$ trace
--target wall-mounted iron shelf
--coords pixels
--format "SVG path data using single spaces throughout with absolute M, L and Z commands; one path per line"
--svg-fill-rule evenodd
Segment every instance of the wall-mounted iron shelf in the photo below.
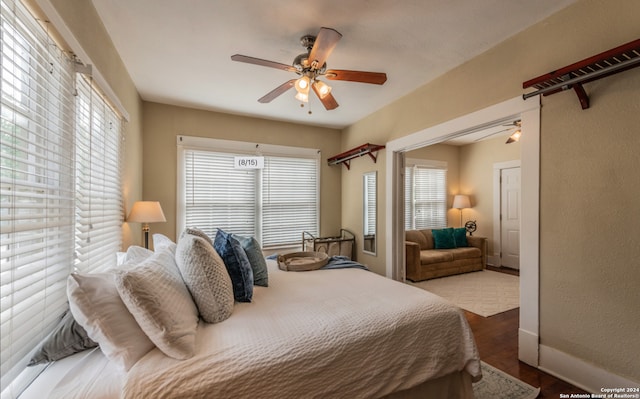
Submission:
M 523 89 L 533 87 L 538 90 L 523 95 L 524 100 L 539 94 L 548 95 L 574 88 L 583 109 L 589 108 L 589 98 L 584 89 L 582 84 L 597 80 L 626 70 L 640 66 L 640 39 L 639 39 L 583 60 L 560 69 L 524 82 Z
M 349 171 L 350 167 L 350 160 L 359 157 L 366 155 L 370 156 L 375 164 L 377 160 L 377 152 L 386 147 L 383 145 L 379 145 L 367 143 L 332 157 L 327 160 L 329 165 L 334 165 L 342 163 L 346 166 Z

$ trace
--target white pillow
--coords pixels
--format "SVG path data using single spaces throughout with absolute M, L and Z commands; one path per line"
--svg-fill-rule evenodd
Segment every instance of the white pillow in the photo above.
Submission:
M 102 351 L 108 359 L 116 363 L 118 367 L 126 371 L 130 369 L 141 357 L 154 348 L 153 344 L 142 330 L 121 299 L 116 288 L 114 277 L 113 273 L 103 273 L 85 274 L 73 273 L 67 279 L 67 291 L 70 308 L 74 318 L 87 332 L 88 336 L 99 344 Z
M 127 249 L 126 254 L 125 262 L 132 262 L 141 263 L 148 258 L 154 254 L 154 252 L 146 248 L 140 246 L 132 245 Z
M 142 264 L 132 270 L 118 270 L 115 275 L 116 286 L 122 300 L 142 329 L 154 344 L 166 355 L 178 359 L 186 359 L 193 356 L 195 348 L 195 338 L 198 322 L 198 311 L 176 265 L 174 253 L 169 247 L 156 252 Z
M 210 243 L 200 236 L 183 233 L 177 245 L 175 259 L 184 281 L 192 296 L 202 318 L 209 323 L 216 323 L 227 319 L 233 311 L 234 299 L 232 283 L 223 261 Z
M 170 248 L 175 253 L 176 243 L 169 238 L 162 234 L 156 233 L 152 235 L 154 251 L 158 252 L 166 248 Z

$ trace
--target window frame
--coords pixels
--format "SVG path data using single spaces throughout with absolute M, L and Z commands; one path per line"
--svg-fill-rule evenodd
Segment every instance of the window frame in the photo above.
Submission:
M 423 159 L 415 159 L 411 158 L 405 160 L 405 174 L 407 169 L 411 168 L 439 170 L 444 173 L 444 186 L 442 192 L 440 193 L 443 197 L 442 205 L 443 219 L 432 223 L 430 227 L 422 226 L 416 226 L 415 207 L 415 202 L 414 198 L 415 190 L 415 178 L 412 172 L 411 179 L 412 186 L 411 189 L 411 198 L 407 198 L 406 175 L 405 178 L 404 186 L 405 194 L 405 230 L 422 229 L 434 229 L 447 227 L 448 223 L 447 217 L 448 205 L 448 181 L 447 177 L 448 169 L 448 165 L 446 161 L 431 160 Z M 411 219 L 409 224 L 406 219 L 408 214 L 407 208 L 410 208 Z
M 320 193 L 321 175 L 321 153 L 319 149 L 268 144 L 218 139 L 181 135 L 177 135 L 177 171 L 176 194 L 176 238 L 186 229 L 186 180 L 185 155 L 188 150 L 217 152 L 240 156 L 291 157 L 312 159 L 316 161 L 315 193 L 316 197 L 315 212 L 315 221 L 316 231 L 311 233 L 317 234 L 320 230 L 320 205 L 321 197 Z M 262 244 L 262 235 L 264 228 L 261 215 L 262 209 L 261 197 L 258 192 L 255 209 L 259 220 L 256 221 L 257 227 L 255 232 L 257 240 Z M 271 250 L 294 247 L 294 244 L 284 244 L 264 245 L 264 249 Z M 256 189 L 261 191 L 261 178 L 256 178 Z

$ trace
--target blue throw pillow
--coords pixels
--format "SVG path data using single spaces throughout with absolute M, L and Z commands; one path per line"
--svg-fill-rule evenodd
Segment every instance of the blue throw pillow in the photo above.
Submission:
M 261 249 L 260 245 L 254 237 L 244 237 L 233 234 L 231 235 L 240 242 L 244 250 L 252 268 L 254 285 L 268 287 L 268 273 L 266 261 Z
M 454 228 L 453 233 L 456 247 L 468 247 L 468 244 L 466 234 L 467 233 L 465 228 Z
M 230 234 L 218 229 L 214 242 L 214 247 L 222 259 L 226 267 L 232 282 L 234 295 L 234 299 L 239 302 L 251 302 L 253 293 L 253 272 L 251 266 L 244 249 L 239 241 Z
M 435 249 L 449 249 L 456 248 L 456 245 L 453 233 L 454 228 L 447 228 L 443 229 L 436 229 L 432 230 L 432 234 L 434 239 L 434 243 Z

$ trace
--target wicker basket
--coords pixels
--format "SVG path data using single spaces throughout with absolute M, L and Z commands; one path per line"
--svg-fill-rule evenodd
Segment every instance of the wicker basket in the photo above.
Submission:
M 327 264 L 329 258 L 327 254 L 322 252 L 296 252 L 278 256 L 278 264 L 280 269 L 286 271 L 310 271 L 319 269 Z

